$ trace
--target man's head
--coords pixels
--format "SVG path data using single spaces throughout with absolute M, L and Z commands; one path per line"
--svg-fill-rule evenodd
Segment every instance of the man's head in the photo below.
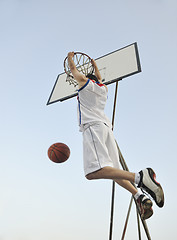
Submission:
M 92 74 L 87 74 L 86 77 L 97 82 L 98 80 L 96 76 Z

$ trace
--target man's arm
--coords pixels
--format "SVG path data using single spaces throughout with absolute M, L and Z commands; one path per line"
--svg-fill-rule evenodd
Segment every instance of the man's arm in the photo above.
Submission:
M 77 69 L 73 60 L 74 52 L 69 52 L 68 55 L 68 62 L 71 72 L 73 75 L 75 80 L 78 82 L 79 86 L 80 87 L 81 87 L 87 82 L 88 78 L 84 75 L 80 73 Z
M 95 76 L 97 77 L 98 81 L 100 81 L 101 83 L 102 79 L 102 78 L 97 66 L 96 62 L 92 59 L 91 62 L 94 68 L 95 72 Z

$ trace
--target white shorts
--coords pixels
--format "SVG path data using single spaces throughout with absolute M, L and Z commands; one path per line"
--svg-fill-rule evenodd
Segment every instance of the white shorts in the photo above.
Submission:
M 112 130 L 108 126 L 101 122 L 98 122 L 94 123 L 84 124 L 83 139 L 83 151 L 84 169 L 85 175 L 89 174 L 102 168 L 108 166 L 116 168 L 120 168 L 119 161 L 119 156 L 117 147 L 114 136 Z

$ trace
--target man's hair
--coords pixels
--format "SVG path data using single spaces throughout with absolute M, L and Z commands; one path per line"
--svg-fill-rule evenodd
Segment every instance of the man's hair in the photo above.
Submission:
M 91 74 L 87 74 L 86 77 L 92 80 L 98 81 L 97 77 L 95 75 Z

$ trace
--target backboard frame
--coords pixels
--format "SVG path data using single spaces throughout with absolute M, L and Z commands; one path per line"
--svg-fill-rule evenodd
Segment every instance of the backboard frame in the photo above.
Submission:
M 124 78 L 128 77 L 137 73 L 141 72 L 141 67 L 139 54 L 138 49 L 137 42 L 136 42 L 129 45 L 119 49 L 107 54 L 95 59 L 96 62 L 98 62 L 102 59 L 114 54 L 125 50 L 131 47 L 132 48 L 133 48 L 135 56 L 135 63 L 134 63 L 136 66 L 135 70 L 129 73 L 125 74 L 122 75 L 116 78 L 109 80 L 108 81 L 104 79 L 104 75 L 103 77 L 103 81 L 105 85 L 108 85 L 114 83 L 114 82 L 122 80 Z M 49 98 L 47 104 L 48 105 L 55 103 L 59 101 L 63 101 L 74 97 L 77 96 L 77 89 L 75 89 L 75 91 L 73 93 L 66 96 L 55 98 L 53 101 L 52 97 L 58 86 L 58 84 L 61 78 L 66 78 L 66 74 L 65 72 L 58 75 L 56 80 Z M 100 69 L 99 69 L 100 71 L 102 70 Z M 127 59 L 128 61 L 128 58 Z M 69 85 L 68 86 L 69 88 Z

